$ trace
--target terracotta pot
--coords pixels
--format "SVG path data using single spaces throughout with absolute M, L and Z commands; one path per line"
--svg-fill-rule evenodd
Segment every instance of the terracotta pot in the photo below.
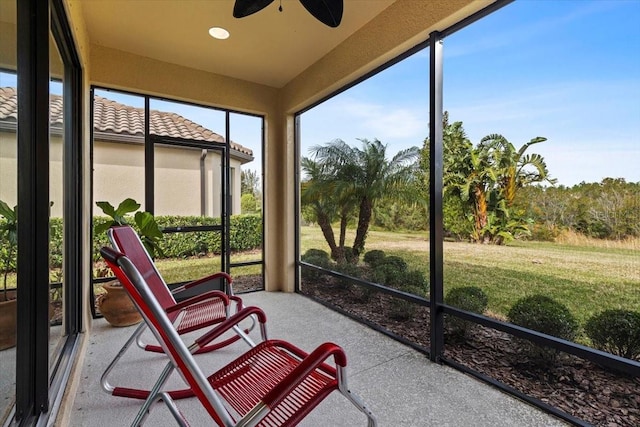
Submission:
M 98 307 L 101 313 L 108 322 L 113 326 L 120 327 L 129 326 L 141 322 L 142 318 L 130 298 L 128 294 L 118 281 L 111 281 L 102 286 L 108 292 L 100 296 L 97 302 Z
M 4 292 L 0 291 L 0 350 L 2 350 L 16 346 L 17 320 L 17 301 L 15 298 L 15 291 L 6 292 L 8 300 L 4 301 Z

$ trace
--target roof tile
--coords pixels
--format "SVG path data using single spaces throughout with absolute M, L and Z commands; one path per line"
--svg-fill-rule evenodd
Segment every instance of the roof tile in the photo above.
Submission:
M 121 103 L 95 95 L 94 108 L 94 130 L 107 133 L 124 134 L 135 136 L 144 136 L 144 109 L 125 105 Z M 176 113 L 150 110 L 150 132 L 155 135 L 217 143 L 225 143 L 224 137 Z M 17 92 L 15 87 L 0 87 L 0 121 L 17 121 Z M 52 125 L 63 123 L 63 98 L 58 95 L 50 95 L 51 102 L 50 109 L 50 120 Z M 252 150 L 234 142 L 230 142 L 232 148 L 245 154 L 253 155 Z

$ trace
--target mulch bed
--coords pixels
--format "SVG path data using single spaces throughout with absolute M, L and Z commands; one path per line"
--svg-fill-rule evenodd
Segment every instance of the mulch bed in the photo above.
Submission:
M 445 357 L 505 384 L 571 415 L 576 418 L 596 426 L 617 427 L 640 427 L 640 377 L 632 378 L 612 372 L 585 360 L 563 353 L 558 354 L 552 362 L 541 365 L 530 359 L 522 348 L 522 343 L 508 334 L 475 324 L 464 337 L 445 335 Z M 355 316 L 376 324 L 424 348 L 429 349 L 429 309 L 382 294 L 367 295 L 354 286 L 344 286 L 331 279 L 321 279 L 316 282 L 303 281 L 303 293 L 336 306 Z M 412 313 L 409 319 L 403 319 L 397 315 L 403 309 Z

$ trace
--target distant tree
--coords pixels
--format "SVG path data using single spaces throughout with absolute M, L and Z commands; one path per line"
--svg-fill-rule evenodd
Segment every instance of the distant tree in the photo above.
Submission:
M 241 170 L 241 194 L 251 194 L 255 196 L 259 195 L 261 193 L 260 188 L 260 178 L 258 175 L 257 171 L 248 169 L 246 170 Z
M 256 199 L 254 195 L 250 193 L 246 193 L 241 195 L 241 213 L 245 214 L 248 213 L 254 213 L 258 211 Z

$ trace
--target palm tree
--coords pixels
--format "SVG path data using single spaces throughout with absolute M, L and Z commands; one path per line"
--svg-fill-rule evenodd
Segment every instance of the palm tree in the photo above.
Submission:
M 362 143 L 362 149 L 352 147 L 339 138 L 325 145 L 312 147 L 312 152 L 325 171 L 325 176 L 330 178 L 330 184 L 326 187 L 332 189 L 339 198 L 339 205 L 344 206 L 358 206 L 358 220 L 354 242 L 352 248 L 353 253 L 356 257 L 364 251 L 364 247 L 375 203 L 383 197 L 401 197 L 406 194 L 407 184 L 416 177 L 415 170 L 419 156 L 419 151 L 416 146 L 399 152 L 389 161 L 386 157 L 387 146 L 376 139 L 372 141 L 365 139 L 359 139 Z
M 313 211 L 320 229 L 331 251 L 331 257 L 335 260 L 338 256 L 338 248 L 331 224 L 335 218 L 337 209 L 336 205 L 335 194 L 332 190 L 332 186 L 325 175 L 321 164 L 307 157 L 303 157 L 300 163 L 307 177 L 301 184 L 300 198 L 303 206 L 310 206 Z

